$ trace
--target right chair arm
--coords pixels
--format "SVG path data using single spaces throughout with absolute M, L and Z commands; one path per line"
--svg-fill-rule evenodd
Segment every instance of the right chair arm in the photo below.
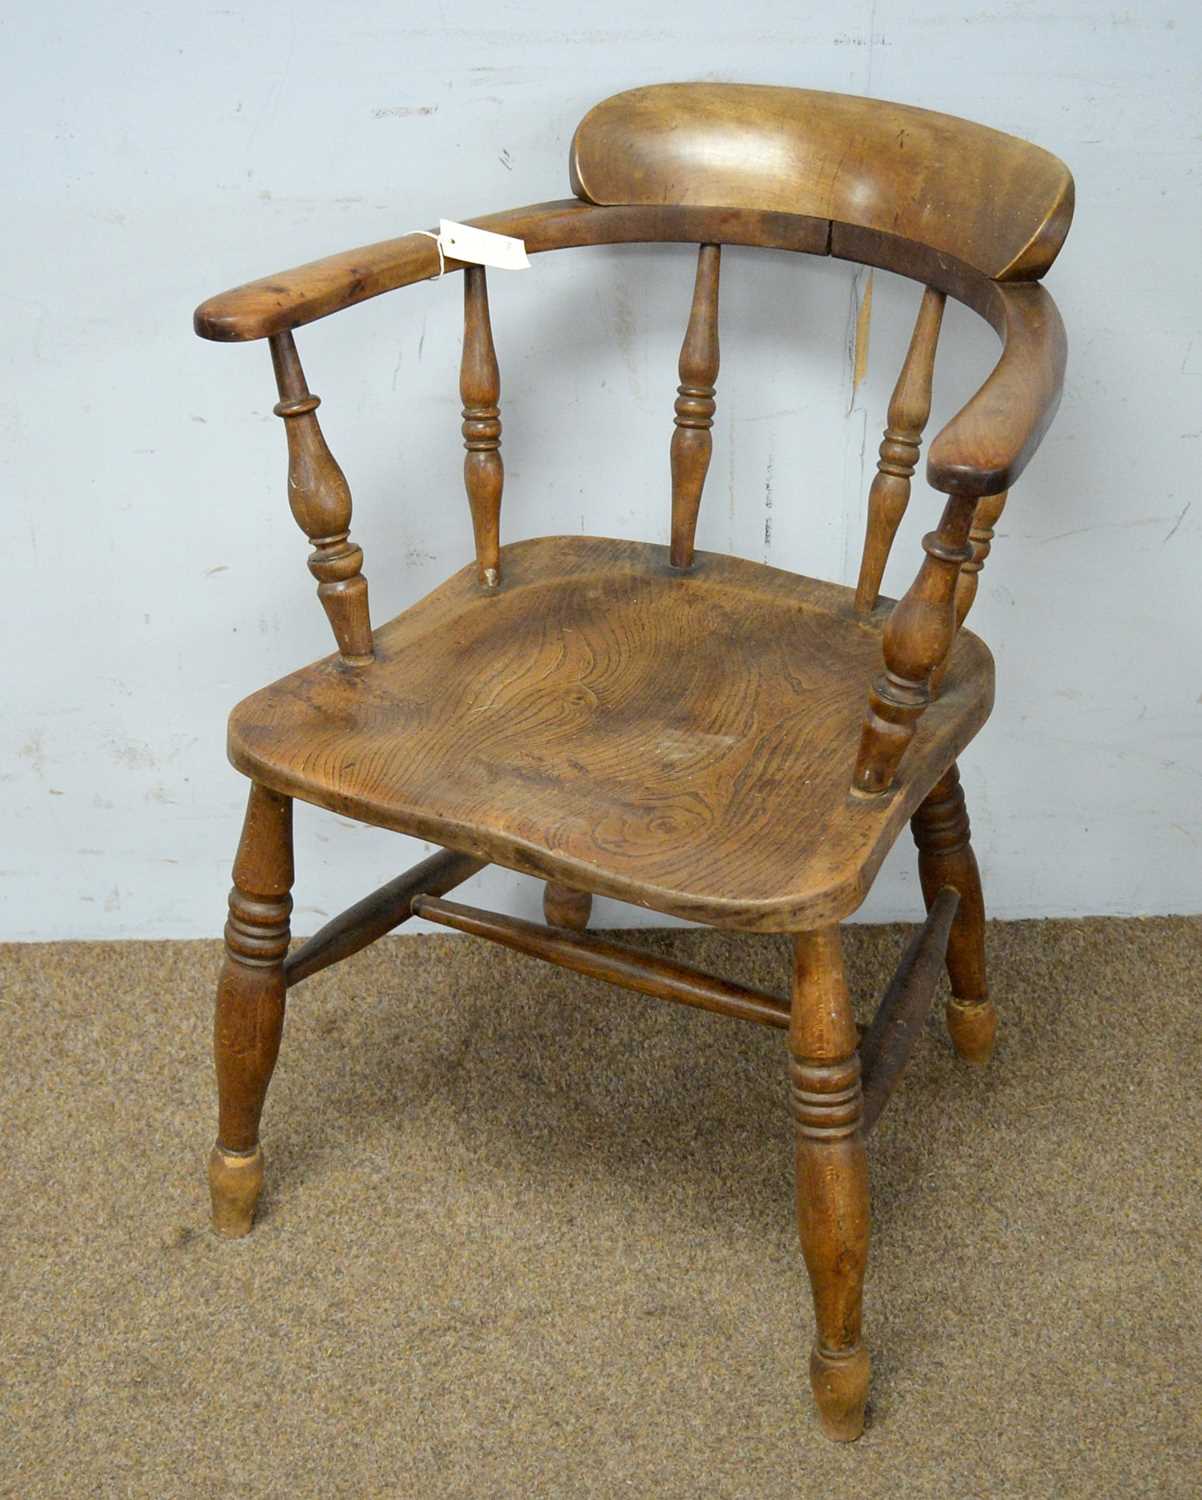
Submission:
M 980 389 L 935 438 L 928 453 L 927 474 L 931 487 L 949 494 L 980 496 L 997 494 L 1010 488 L 1035 452 L 1058 408 L 1062 392 L 1066 358 L 1065 330 L 1054 301 L 1041 285 L 1034 283 L 1010 284 L 996 283 L 985 311 L 1004 343 L 1001 359 Z
M 995 284 L 983 308 L 1004 341 L 1003 356 L 982 387 L 934 440 L 928 458 L 928 481 L 949 495 L 938 528 L 923 538 L 924 560 L 913 584 L 891 613 L 883 634 L 884 670 L 872 686 L 851 788 L 854 795 L 877 795 L 890 790 L 900 761 L 936 688 L 972 593 L 965 590 L 958 611 L 957 592 L 963 566 L 981 566 L 1007 491 L 1038 447 L 1059 406 L 1067 352 L 1063 326 L 1052 298 L 1038 284 Z M 990 507 L 973 530 L 979 507 Z

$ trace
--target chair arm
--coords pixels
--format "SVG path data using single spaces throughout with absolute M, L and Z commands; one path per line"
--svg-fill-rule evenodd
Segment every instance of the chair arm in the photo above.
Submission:
M 825 256 L 828 250 L 829 222 L 788 213 L 677 205 L 597 205 L 570 198 L 531 205 L 468 220 L 475 226 L 523 239 L 529 253 L 590 245 L 659 241 L 698 244 L 709 242 L 758 245 Z M 194 330 L 202 337 L 219 341 L 248 341 L 282 333 L 373 297 L 439 274 L 439 257 L 433 238 L 412 233 L 336 255 L 228 291 L 203 303 L 194 314 Z M 463 263 L 447 257 L 447 271 L 463 270 Z
M 994 495 L 1010 488 L 1034 454 L 1060 403 L 1065 368 L 1066 342 L 1062 321 L 1053 299 L 1042 286 L 1033 283 L 995 284 L 985 313 L 1003 340 L 1003 355 L 982 387 L 936 437 L 929 450 L 926 475 L 933 489 L 963 496 Z
M 437 245 L 427 234 L 412 233 L 329 256 L 229 290 L 205 301 L 194 311 L 194 331 L 203 338 L 219 341 L 245 341 L 261 339 L 313 321 L 386 292 L 438 275 L 440 267 Z M 587 216 L 592 206 L 571 199 L 513 209 L 467 221 L 484 229 L 538 241 L 553 238 L 557 244 L 563 238 L 564 222 L 581 213 Z M 460 270 L 464 264 L 447 257 L 446 270 Z M 540 243 L 529 243 L 528 249 L 544 248 Z

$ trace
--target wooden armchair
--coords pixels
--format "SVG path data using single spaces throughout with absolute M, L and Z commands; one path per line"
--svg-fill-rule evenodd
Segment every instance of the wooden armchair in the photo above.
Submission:
M 259 1120 L 279 1044 L 287 989 L 417 915 L 628 988 L 787 1031 L 795 1124 L 798 1222 L 818 1323 L 809 1373 L 828 1435 L 853 1440 L 862 1429 L 870 1366 L 861 1338 L 861 1294 L 870 1227 L 865 1140 L 898 1079 L 947 959 L 951 1042 L 968 1063 L 988 1060 L 997 1023 L 985 982 L 982 897 L 955 760 L 991 712 L 991 653 L 964 625 L 1007 493 L 1034 452 L 1058 405 L 1066 350 L 1060 317 L 1039 281 L 1056 256 L 1072 218 L 1073 182 L 1062 162 L 1028 143 L 958 119 L 886 102 L 775 87 L 690 84 L 641 88 L 601 102 L 578 126 L 571 148 L 572 197 L 472 221 L 524 241 L 530 252 L 646 240 L 699 245 L 670 446 L 671 520 L 669 546 L 567 535 L 500 544 L 500 384 L 483 267 L 462 264 L 465 317 L 460 393 L 476 560 L 410 609 L 373 630 L 346 480 L 326 445 L 292 335 L 298 326 L 440 272 L 437 245 L 417 233 L 331 257 L 225 293 L 196 310 L 195 331 L 212 340 L 269 342 L 289 452 L 288 495 L 339 650 L 246 699 L 229 720 L 229 758 L 252 782 L 236 863 L 215 1023 L 220 1126 L 209 1166 L 215 1228 L 228 1236 L 248 1232 L 264 1176 Z M 855 590 L 693 548 L 709 455 L 719 366 L 718 295 L 722 244 L 774 247 L 888 268 L 923 285 L 913 337 L 890 404 Z M 289 953 L 292 798 L 437 843 L 443 850 L 353 907 Z M 996 369 L 930 446 L 927 477 L 947 497 L 909 591 L 896 605 L 877 593 L 919 455 L 944 300 L 950 294 L 990 321 L 1004 346 Z M 593 892 L 727 929 L 795 935 L 791 996 L 765 994 L 586 932 Z M 866 1032 L 854 1024 L 842 970 L 839 923 L 860 906 L 889 847 L 910 821 L 928 913 Z M 490 861 L 543 878 L 547 926 L 506 918 L 443 898 Z

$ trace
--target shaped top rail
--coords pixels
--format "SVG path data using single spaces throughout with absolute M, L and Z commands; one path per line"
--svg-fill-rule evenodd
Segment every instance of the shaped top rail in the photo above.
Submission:
M 584 200 L 604 205 L 667 204 L 745 208 L 805 215 L 893 235 L 953 256 L 993 280 L 1034 280 L 1047 273 L 1067 233 L 1074 205 L 1073 178 L 1062 161 L 1039 146 L 979 124 L 912 106 L 856 96 L 784 87 L 719 83 L 678 83 L 636 88 L 602 101 L 586 115 L 576 129 L 569 158 L 573 191 Z

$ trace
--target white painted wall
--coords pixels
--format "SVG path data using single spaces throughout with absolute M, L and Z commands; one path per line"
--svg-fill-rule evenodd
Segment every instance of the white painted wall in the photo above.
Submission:
M 1013 0 L 956 9 L 921 0 L 784 0 L 565 8 L 548 0 L 374 1 L 230 0 L 223 6 L 44 3 L 9 11 L 0 36 L 4 124 L 3 435 L 8 625 L 0 748 L 0 937 L 206 936 L 218 933 L 245 788 L 223 758 L 224 715 L 239 697 L 330 648 L 284 495 L 283 445 L 264 348 L 204 345 L 189 333 L 192 305 L 229 284 L 434 221 L 567 194 L 566 157 L 572 126 L 594 100 L 635 83 L 691 77 L 759 81 L 868 93 L 961 114 L 1032 138 L 1064 156 L 1078 178 L 1078 221 L 1050 281 L 1070 331 L 1071 368 L 1060 420 L 1010 503 L 974 619 L 999 656 L 998 710 L 962 767 L 993 912 L 1004 916 L 1197 911 L 1202 699 L 1199 470 L 1202 417 L 1199 166 L 1202 161 L 1202 12 L 1184 0 L 1127 7 Z M 722 373 L 714 460 L 699 544 L 850 582 L 879 431 L 917 299 L 913 285 L 877 275 L 868 380 L 851 400 L 848 345 L 855 304 L 852 270 L 837 262 L 735 250 L 724 257 Z M 506 537 L 568 530 L 663 538 L 667 519 L 666 448 L 693 253 L 672 247 L 580 251 L 536 259 L 532 273 L 494 280 L 494 320 L 505 388 Z M 307 329 L 299 342 L 331 444 L 351 479 L 377 620 L 409 604 L 470 556 L 455 394 L 461 298 L 458 279 L 399 292 Z M 303 932 L 407 865 L 421 846 L 299 808 L 296 930 Z M 993 363 L 994 336 L 960 308 L 947 317 L 934 423 L 950 415 Z M 918 902 L 908 839 L 894 853 L 863 916 L 911 916 Z M 904 589 L 938 502 L 919 488 L 886 587 Z M 496 869 L 477 883 L 482 899 L 518 913 L 536 909 L 536 883 Z M 634 915 L 606 902 L 603 921 Z

